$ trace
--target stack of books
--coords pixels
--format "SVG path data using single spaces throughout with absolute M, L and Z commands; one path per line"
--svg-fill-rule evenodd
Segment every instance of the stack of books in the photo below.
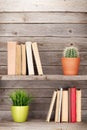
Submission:
M 53 92 L 53 94 L 50 105 L 46 121 L 48 122 L 50 121 L 54 106 L 56 106 L 55 109 L 55 116 L 54 118 L 55 122 L 60 122 L 58 123 L 63 122 L 73 122 L 71 123 L 77 122 L 81 122 L 81 89 L 77 89 L 74 87 L 72 88 L 68 88 L 67 90 L 63 90 L 63 88 L 62 88 L 59 90 Z
M 8 50 L 8 75 L 33 75 L 37 74 L 38 75 L 43 75 L 43 72 L 41 62 L 39 53 L 37 43 L 27 42 L 24 44 L 20 44 L 16 42 L 8 42 L 7 46 Z M 36 70 L 35 68 L 36 66 Z

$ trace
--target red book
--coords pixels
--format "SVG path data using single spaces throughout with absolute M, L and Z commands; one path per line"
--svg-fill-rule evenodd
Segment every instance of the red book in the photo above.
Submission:
M 70 113 L 71 117 L 71 122 L 76 122 L 76 88 L 71 88 L 70 91 L 70 101 L 71 103 L 70 108 L 71 110 L 70 109 L 71 115 Z

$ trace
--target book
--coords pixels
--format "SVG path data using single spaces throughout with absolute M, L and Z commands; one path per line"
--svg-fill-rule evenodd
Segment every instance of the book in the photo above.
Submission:
M 76 116 L 77 114 L 76 120 L 77 122 L 81 122 L 81 90 L 76 90 Z
M 58 122 L 58 117 L 59 105 L 59 90 L 57 90 L 57 94 L 56 103 L 55 116 L 55 122 Z
M 21 49 L 22 53 L 21 51 L 22 55 L 22 75 L 26 75 L 26 49 L 25 44 L 21 44 Z
M 20 44 L 16 44 L 16 75 L 21 75 L 21 65 L 22 67 L 21 60 L 21 45 Z
M 71 88 L 70 91 L 70 95 L 71 107 L 70 105 L 71 113 L 71 122 L 74 122 L 72 123 L 76 122 L 76 88 Z
M 68 105 L 69 103 L 68 108 L 68 119 L 70 123 L 71 121 L 71 112 L 70 105 L 71 107 L 70 95 L 70 89 L 72 88 L 68 88 Z
M 7 42 L 7 46 L 8 54 L 8 75 L 15 75 L 16 73 L 15 69 L 16 67 L 16 46 L 17 42 Z
M 37 43 L 35 42 L 36 43 L 32 43 L 32 48 L 33 52 L 36 65 L 37 69 L 38 75 L 43 75 L 43 72 L 41 62 L 39 53 Z
M 63 90 L 62 95 L 62 112 L 61 121 L 64 122 L 68 122 L 68 90 Z
M 52 111 L 54 106 L 55 100 L 56 102 L 56 98 L 57 92 L 55 91 L 54 90 L 53 94 L 50 105 L 49 110 L 48 112 L 46 121 L 49 122 L 51 117 Z
M 33 43 L 29 42 L 26 42 L 26 48 L 27 58 L 28 70 L 28 74 L 30 75 L 34 75 L 34 70 L 33 59 L 31 45 Z
M 58 122 L 62 121 L 61 120 L 61 114 L 62 102 L 62 93 L 63 89 L 61 87 L 59 94 L 59 104 L 58 117 Z

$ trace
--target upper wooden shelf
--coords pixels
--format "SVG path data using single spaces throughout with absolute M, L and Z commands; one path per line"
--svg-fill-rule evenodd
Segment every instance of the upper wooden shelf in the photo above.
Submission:
M 87 80 L 87 75 L 80 75 L 72 76 L 58 75 L 45 75 L 39 76 L 40 75 L 27 76 L 29 75 L 24 76 L 20 75 L 18 76 L 14 75 L 16 76 L 6 75 L 1 75 L 0 78 L 0 80 L 51 80 L 49 81 L 54 80 Z

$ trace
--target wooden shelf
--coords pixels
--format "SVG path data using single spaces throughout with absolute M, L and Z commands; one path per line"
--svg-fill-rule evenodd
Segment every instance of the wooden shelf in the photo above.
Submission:
M 87 80 L 87 75 L 80 75 L 72 76 L 58 75 L 49 75 L 35 76 L 37 75 L 31 76 L 21 76 L 23 75 L 15 76 L 5 75 L 1 75 L 0 78 L 0 80 L 51 80 L 49 81 L 54 80 Z
M 73 129 L 78 130 L 76 129 L 81 130 L 87 130 L 87 123 L 61 123 L 49 122 L 49 123 L 44 121 L 38 120 L 32 120 L 34 121 L 29 121 L 22 123 L 16 123 L 12 121 L 0 121 L 0 130 L 14 130 L 12 129 L 17 130 L 66 130 L 64 129 L 69 130 L 75 130 Z

